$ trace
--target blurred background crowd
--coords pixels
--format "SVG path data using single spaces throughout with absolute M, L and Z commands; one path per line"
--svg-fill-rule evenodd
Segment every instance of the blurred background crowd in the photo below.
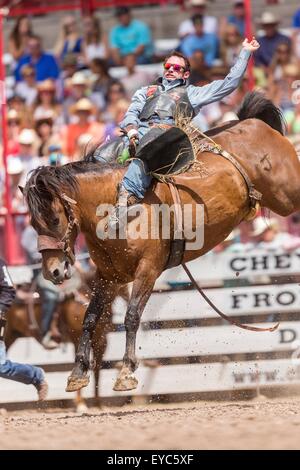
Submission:
M 223 79 L 238 56 L 245 33 L 245 10 L 243 1 L 231 0 L 225 16 L 220 8 L 221 2 L 214 0 L 188 0 L 183 6 L 165 2 L 165 9 L 170 4 L 177 31 L 174 38 L 174 23 L 170 36 L 161 41 L 151 26 L 160 9 L 154 8 L 149 22 L 149 9 L 130 9 L 123 5 L 104 14 L 99 8 L 93 15 L 80 16 L 76 14 L 60 15 L 61 25 L 53 20 L 50 37 L 51 47 L 48 32 L 46 48 L 43 35 L 34 29 L 40 19 L 26 16 L 7 20 L 5 25 L 6 43 L 5 61 L 7 76 L 6 82 L 8 137 L 8 170 L 13 201 L 13 209 L 17 212 L 27 212 L 18 185 L 24 184 L 28 172 L 41 164 L 58 165 L 82 158 L 89 146 L 106 141 L 119 133 L 118 125 L 127 109 L 133 94 L 139 87 L 150 85 L 162 72 L 162 61 L 165 55 L 173 49 L 179 50 L 188 57 L 191 63 L 190 84 L 201 86 L 217 79 Z M 263 92 L 282 109 L 286 121 L 288 136 L 297 147 L 300 143 L 300 8 L 290 6 L 288 17 L 282 22 L 279 7 L 285 0 L 260 0 L 259 17 L 253 7 L 253 30 L 261 45 L 254 57 L 255 88 Z M 234 118 L 243 97 L 248 90 L 249 77 L 246 73 L 238 89 L 223 101 L 206 106 L 195 119 L 198 126 L 204 131 Z M 282 230 L 298 237 L 300 217 L 296 215 L 286 220 L 277 219 L 278 226 L 272 222 L 272 230 L 279 234 Z M 259 229 L 246 224 L 247 229 L 242 226 L 236 241 L 246 241 Z M 0 159 L 0 206 L 3 212 L 4 170 Z M 20 237 L 27 225 L 26 216 L 17 216 L 15 220 Z M 0 217 L 0 237 L 2 240 L 4 219 Z M 19 261 L 27 261 L 20 247 Z

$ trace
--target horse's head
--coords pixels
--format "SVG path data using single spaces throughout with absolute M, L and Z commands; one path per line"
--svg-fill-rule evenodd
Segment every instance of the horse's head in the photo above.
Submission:
M 72 176 L 66 179 L 67 172 L 62 170 L 50 167 L 42 167 L 34 171 L 26 185 L 23 192 L 27 202 L 31 219 L 31 223 L 38 234 L 38 250 L 42 256 L 43 274 L 45 278 L 51 281 L 55 284 L 59 284 L 71 277 L 71 265 L 75 263 L 74 246 L 78 231 L 78 221 L 75 213 L 76 201 L 68 196 L 65 192 L 69 189 L 75 189 L 75 178 Z

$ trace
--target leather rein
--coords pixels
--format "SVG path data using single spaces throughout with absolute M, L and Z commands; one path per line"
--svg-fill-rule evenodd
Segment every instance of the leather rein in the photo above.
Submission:
M 61 239 L 54 237 L 46 235 L 39 235 L 37 243 L 38 243 L 38 251 L 41 252 L 47 250 L 58 250 L 63 251 L 66 257 L 70 262 L 73 265 L 75 261 L 75 255 L 73 250 L 71 247 L 70 238 L 73 228 L 76 227 L 77 232 L 79 229 L 79 223 L 76 217 L 72 206 L 78 203 L 64 193 L 61 196 L 62 201 L 68 220 L 68 224 L 65 233 Z
M 250 211 L 256 209 L 262 197 L 262 194 L 254 188 L 254 186 L 245 170 L 233 156 L 223 149 L 215 142 L 209 138 L 211 143 L 204 142 L 199 149 L 203 152 L 212 152 L 221 155 L 232 163 L 240 173 L 244 179 L 247 186 L 250 203 Z M 193 285 L 213 310 L 225 320 L 231 324 L 243 329 L 258 332 L 270 332 L 274 331 L 278 328 L 279 324 L 278 322 L 274 327 L 264 328 L 256 327 L 237 322 L 218 309 L 210 299 L 208 298 L 199 284 L 195 279 L 186 265 L 182 260 L 181 264 Z M 167 179 L 168 185 L 177 210 L 174 211 L 175 233 L 179 233 L 182 235 L 183 230 L 182 219 L 183 221 L 182 212 L 182 204 L 179 192 L 174 178 L 171 177 Z M 182 256 L 183 258 L 184 251 L 183 249 Z M 208 137 L 203 134 L 203 136 Z

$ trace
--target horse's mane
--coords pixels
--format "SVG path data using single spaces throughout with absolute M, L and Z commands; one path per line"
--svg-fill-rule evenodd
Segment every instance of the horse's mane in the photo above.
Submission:
M 262 93 L 258 92 L 249 92 L 245 97 L 239 110 L 237 114 L 241 121 L 246 119 L 255 118 L 263 121 L 283 135 L 285 134 L 286 126 L 284 118 L 282 113 L 280 109 L 270 100 L 265 97 Z
M 92 156 L 84 156 L 82 160 L 65 164 L 61 166 L 41 166 L 32 171 L 23 191 L 31 216 L 32 221 L 40 225 L 43 221 L 45 215 L 50 214 L 50 210 L 51 204 L 56 198 L 61 199 L 62 193 L 66 192 L 70 197 L 74 197 L 78 190 L 78 185 L 77 174 L 102 174 L 117 167 L 120 168 L 119 164 L 98 164 L 90 158 Z

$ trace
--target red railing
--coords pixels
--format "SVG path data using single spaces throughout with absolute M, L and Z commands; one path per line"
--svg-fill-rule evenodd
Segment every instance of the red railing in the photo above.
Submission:
M 35 0 L 29 1 L 21 1 L 17 3 L 12 1 L 2 0 L 0 3 L 0 7 L 9 7 L 9 16 L 19 16 L 28 14 L 35 15 L 67 10 L 78 10 L 91 12 L 100 8 L 113 8 L 119 6 L 130 6 L 135 7 L 149 5 L 165 5 L 169 4 L 178 5 L 183 5 L 184 1 L 182 0 L 77 0 L 63 1 L 55 0 L 50 2 L 36 1 Z

